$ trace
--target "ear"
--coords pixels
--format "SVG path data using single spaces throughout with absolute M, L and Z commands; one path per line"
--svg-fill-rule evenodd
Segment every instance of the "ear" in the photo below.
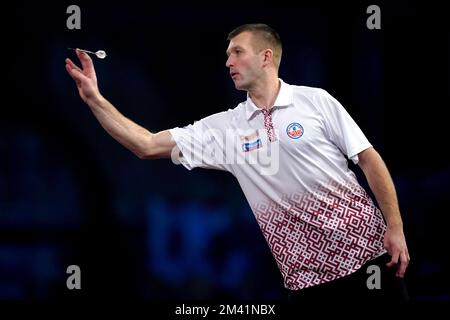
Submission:
M 265 49 L 263 52 L 263 66 L 266 66 L 272 63 L 273 63 L 273 51 L 270 49 Z

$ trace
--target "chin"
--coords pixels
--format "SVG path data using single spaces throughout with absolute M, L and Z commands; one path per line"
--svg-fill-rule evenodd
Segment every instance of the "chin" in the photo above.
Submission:
M 235 82 L 234 85 L 235 83 L 235 87 L 237 90 L 241 90 L 246 91 L 247 89 L 247 88 L 244 84 Z

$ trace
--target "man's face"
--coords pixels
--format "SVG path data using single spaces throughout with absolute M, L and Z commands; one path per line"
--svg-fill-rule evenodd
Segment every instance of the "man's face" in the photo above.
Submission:
M 252 34 L 249 32 L 244 32 L 231 39 L 227 51 L 228 58 L 225 65 L 230 69 L 230 74 L 235 84 L 236 89 L 249 91 L 254 87 L 257 79 L 261 76 L 263 68 L 262 69 L 263 57 L 261 53 L 256 53 L 252 44 Z

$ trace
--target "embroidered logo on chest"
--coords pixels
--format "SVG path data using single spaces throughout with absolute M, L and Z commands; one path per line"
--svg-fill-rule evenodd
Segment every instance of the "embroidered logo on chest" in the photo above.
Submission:
M 293 139 L 297 139 L 301 137 L 303 135 L 304 131 L 303 127 L 298 123 L 294 122 L 290 124 L 289 124 L 286 129 L 286 132 L 289 137 Z

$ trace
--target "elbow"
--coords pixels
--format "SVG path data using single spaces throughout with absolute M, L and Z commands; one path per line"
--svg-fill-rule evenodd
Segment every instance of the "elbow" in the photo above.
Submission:
M 135 155 L 141 160 L 146 160 L 147 158 L 147 157 L 144 153 L 138 152 L 134 152 Z
M 141 160 L 150 160 L 155 158 L 155 157 L 152 153 L 144 151 L 145 150 L 140 150 L 133 153 Z
M 153 154 L 150 152 L 151 148 L 143 147 L 144 146 L 141 146 L 137 147 L 132 150 L 131 150 L 134 154 L 136 156 L 140 159 L 143 160 L 153 159 Z
M 138 144 L 133 152 L 139 159 L 144 160 L 154 159 L 155 155 L 153 151 L 155 150 L 155 146 L 153 144 L 153 137 L 151 134 L 150 137 L 142 141 Z
M 142 148 L 134 152 L 134 153 L 139 159 L 144 160 L 152 160 L 161 158 L 161 155 L 156 148 Z

